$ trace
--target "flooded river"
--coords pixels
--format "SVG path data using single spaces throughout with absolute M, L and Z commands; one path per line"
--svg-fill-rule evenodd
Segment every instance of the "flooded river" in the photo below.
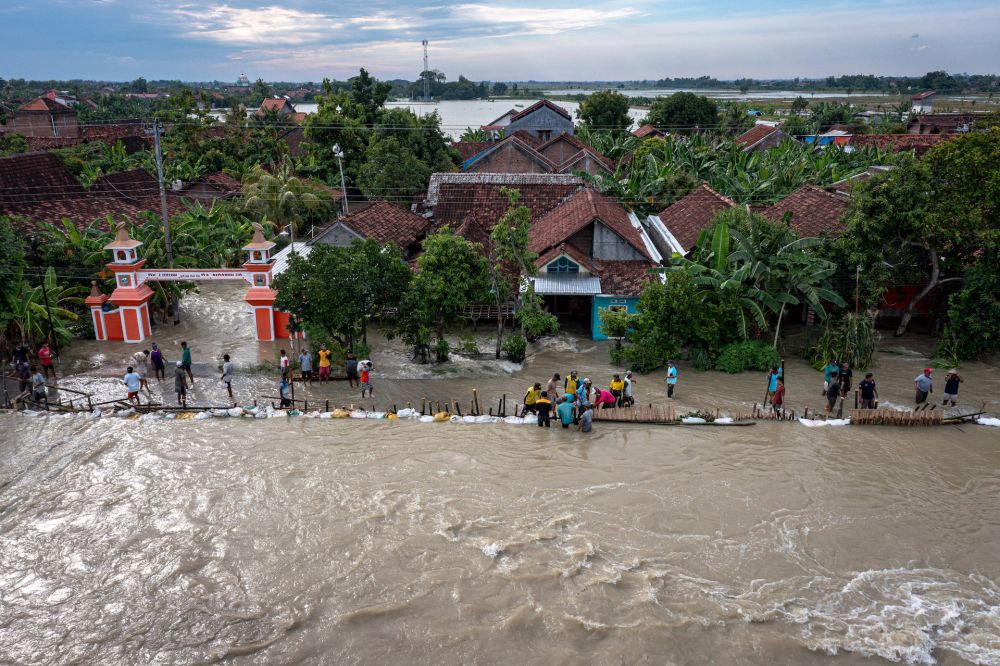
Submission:
M 0 663 L 194 664 L 223 660 L 239 664 L 579 664 L 865 664 L 891 660 L 922 664 L 1000 664 L 1000 430 L 977 426 L 926 428 L 807 428 L 796 423 L 759 424 L 748 428 L 663 428 L 598 424 L 590 435 L 526 426 L 306 419 L 149 421 L 2 415 L 0 429 Z M 607 383 L 607 346 L 563 334 L 536 348 L 524 366 L 460 361 L 446 372 L 409 365 L 401 350 L 375 351 L 377 407 L 431 398 L 468 401 L 477 387 L 486 405 L 573 365 Z M 156 330 L 170 358 L 181 335 L 195 348 L 196 402 L 223 403 L 224 394 L 209 377 L 223 351 L 234 354 L 242 371 L 235 386 L 240 404 L 273 390 L 273 375 L 254 371 L 275 349 L 249 342 L 249 320 L 227 289 L 215 288 L 185 301 L 185 324 Z M 676 406 L 738 409 L 761 399 L 764 378 L 693 372 L 683 367 Z M 113 394 L 128 346 L 80 344 L 65 367 L 82 372 L 66 384 Z M 879 356 L 880 393 L 891 402 L 906 403 L 912 376 L 927 362 L 918 351 L 899 346 Z M 997 411 L 1000 384 L 989 366 L 969 366 L 963 388 L 968 404 Z M 789 406 L 818 405 L 821 376 L 789 358 Z M 300 397 L 340 404 L 355 399 L 343 383 L 297 389 Z M 658 375 L 638 378 L 639 402 L 664 401 Z M 191 315 L 213 311 L 210 326 Z

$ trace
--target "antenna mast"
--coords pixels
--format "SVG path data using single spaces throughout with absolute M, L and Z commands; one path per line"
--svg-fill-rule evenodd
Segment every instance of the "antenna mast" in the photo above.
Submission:
M 428 44 L 428 40 L 422 40 L 423 52 L 423 99 L 425 102 L 430 101 L 429 78 L 428 49 L 427 51 Z

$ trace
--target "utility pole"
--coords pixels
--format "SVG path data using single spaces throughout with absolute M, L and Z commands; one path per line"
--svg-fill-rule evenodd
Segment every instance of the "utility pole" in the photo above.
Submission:
M 343 211 L 346 216 L 350 213 L 349 208 L 345 181 L 343 167 L 343 159 L 344 155 L 343 151 L 337 143 L 332 148 L 334 155 L 338 159 L 340 175 L 343 206 Z
M 859 312 L 860 294 L 860 281 L 861 265 L 859 264 L 856 268 L 856 278 L 855 301 L 855 310 L 857 314 Z
M 164 231 L 164 239 L 167 258 L 169 268 L 173 268 L 173 261 L 172 244 L 165 186 L 162 153 L 160 137 L 162 132 L 162 128 L 159 119 L 154 119 L 153 131 L 155 144 L 155 151 L 161 206 L 161 213 Z M 171 291 L 171 304 L 175 325 L 179 323 L 179 309 L 176 294 Z

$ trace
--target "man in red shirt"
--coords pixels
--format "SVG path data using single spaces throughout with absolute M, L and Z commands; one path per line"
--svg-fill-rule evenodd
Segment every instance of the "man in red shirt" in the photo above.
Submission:
M 775 414 L 780 414 L 783 408 L 783 404 L 785 392 L 784 382 L 782 377 L 777 377 L 777 386 L 772 396 L 771 404 Z
M 47 380 L 51 371 L 52 379 L 56 379 L 53 361 L 53 352 L 46 341 L 39 349 L 37 354 L 45 377 Z

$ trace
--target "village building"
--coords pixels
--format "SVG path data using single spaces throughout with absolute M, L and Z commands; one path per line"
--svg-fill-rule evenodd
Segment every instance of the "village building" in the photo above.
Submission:
M 935 95 L 935 91 L 925 91 L 912 96 L 911 99 L 911 113 L 916 114 L 932 114 Z
M 420 244 L 431 226 L 427 218 L 386 201 L 376 201 L 362 211 L 343 216 L 315 235 L 310 244 L 329 244 L 341 247 L 348 247 L 356 240 L 373 239 L 382 244 L 391 242 L 399 247 L 405 258 L 409 259 L 419 252 Z
M 519 130 L 523 130 L 541 140 L 546 141 L 564 132 L 572 135 L 574 130 L 572 117 L 565 109 L 547 100 L 542 100 L 520 111 L 512 109 L 480 128 L 489 133 L 496 141 Z
M 663 132 L 652 125 L 647 123 L 636 130 L 632 132 L 633 136 L 641 139 L 654 138 L 663 138 L 667 136 L 667 133 Z
M 840 236 L 846 228 L 843 222 L 849 203 L 849 198 L 812 185 L 804 185 L 777 203 L 764 208 L 760 211 L 763 216 L 775 221 L 787 221 L 790 227 L 800 238 L 809 237 L 835 238 Z
M 907 133 L 912 134 L 922 135 L 941 134 L 955 134 L 969 132 L 976 118 L 975 114 L 963 113 L 945 113 L 941 114 L 918 115 L 912 118 L 907 125 Z
M 716 213 L 737 206 L 733 200 L 717 192 L 704 183 L 656 215 L 649 216 L 648 222 L 653 233 L 652 238 L 663 256 L 685 255 L 694 248 L 702 232 L 712 227 Z
M 75 138 L 79 136 L 79 130 L 76 110 L 70 106 L 59 101 L 55 97 L 41 96 L 19 107 L 13 119 L 8 126 L 9 130 L 25 137 L 52 138 Z
M 463 160 L 460 170 L 472 173 L 568 173 L 586 172 L 590 174 L 602 173 L 611 174 L 615 166 L 611 160 L 570 134 L 563 133 L 545 142 L 541 142 L 532 135 L 520 130 L 502 140 L 495 142 L 465 144 L 461 141 L 454 144 L 461 154 L 479 150 Z
M 877 147 L 882 150 L 891 150 L 895 152 L 908 152 L 917 157 L 921 157 L 932 147 L 957 136 L 952 134 L 855 134 L 846 148 L 863 148 L 871 146 Z
M 734 142 L 741 147 L 744 152 L 748 152 L 752 150 L 766 150 L 777 146 L 786 141 L 796 141 L 795 138 L 781 130 L 779 125 L 775 125 L 759 123 L 735 139 Z
M 290 101 L 282 97 L 275 98 L 267 98 L 262 101 L 260 106 L 253 115 L 258 119 L 263 119 L 273 113 L 278 120 L 289 121 L 294 121 L 294 117 L 297 113 L 294 107 Z

